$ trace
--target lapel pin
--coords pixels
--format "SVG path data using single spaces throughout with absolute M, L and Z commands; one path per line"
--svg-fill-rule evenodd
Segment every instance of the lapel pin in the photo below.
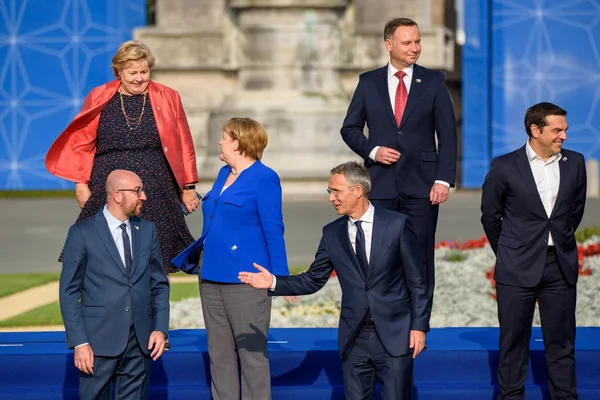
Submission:
M 135 229 L 138 230 L 139 230 L 139 226 L 135 226 Z
M 567 157 L 566 156 L 562 158 L 562 161 L 565 162 L 567 161 Z
M 238 248 L 236 247 L 238 246 L 234 245 L 230 248 L 234 251 Z
M 421 83 L 421 79 L 417 79 L 415 80 L 417 83 Z
M 159 106 L 154 107 L 157 109 L 155 110 L 160 110 Z

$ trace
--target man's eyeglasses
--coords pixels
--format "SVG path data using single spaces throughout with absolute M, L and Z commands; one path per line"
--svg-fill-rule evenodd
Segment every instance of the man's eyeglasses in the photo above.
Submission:
M 135 188 L 129 189 L 118 189 L 119 192 L 128 191 L 134 192 L 137 194 L 138 198 L 142 196 L 140 195 L 145 192 L 144 191 L 143 188 L 139 187 Z
M 327 193 L 331 195 L 332 193 L 335 198 L 338 198 L 341 193 L 345 190 L 349 190 L 353 188 L 358 186 L 359 185 L 354 185 L 340 190 L 336 189 L 327 189 Z

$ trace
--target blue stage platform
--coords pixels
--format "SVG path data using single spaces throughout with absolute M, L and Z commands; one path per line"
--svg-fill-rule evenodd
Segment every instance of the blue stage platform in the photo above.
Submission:
M 433 330 L 427 337 L 428 350 L 416 359 L 415 374 L 415 391 L 419 400 L 440 399 L 480 399 L 491 400 L 497 396 L 496 374 L 498 330 L 494 328 L 446 328 Z M 341 364 L 337 349 L 337 330 L 328 328 L 314 329 L 289 328 L 285 329 L 271 329 L 269 333 L 269 353 L 272 375 L 273 400 L 303 399 L 320 400 L 343 399 Z M 66 351 L 63 332 L 42 332 L 38 333 L 0 333 L 0 398 L 4 400 L 45 399 L 77 399 L 78 373 L 73 364 L 72 352 Z M 171 332 L 172 349 L 152 366 L 151 399 L 181 400 L 194 399 L 209 399 L 209 364 L 205 330 L 179 330 Z M 583 400 L 600 399 L 600 328 L 578 328 L 576 352 L 579 398 Z M 546 370 L 540 329 L 533 330 L 529 380 L 527 382 L 527 399 L 548 399 Z

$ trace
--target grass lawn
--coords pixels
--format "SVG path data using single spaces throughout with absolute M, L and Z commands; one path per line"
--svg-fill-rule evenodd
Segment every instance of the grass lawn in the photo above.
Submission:
M 45 284 L 59 279 L 60 273 L 56 272 L 57 273 L 39 273 L 17 274 L 0 274 L 0 298 L 25 290 L 29 288 Z
M 60 307 L 58 302 L 54 302 L 31 310 L 7 320 L 0 321 L 0 327 L 33 326 L 62 325 L 63 323 L 60 311 Z M 171 302 L 178 301 L 186 298 L 195 297 L 199 297 L 198 287 L 198 283 L 177 283 L 171 285 Z
M 63 324 L 58 301 L 28 311 L 24 313 L 4 321 L 0 321 L 0 327 L 38 326 L 59 325 Z M 6 274 L 0 275 L 0 297 L 53 281 L 59 279 L 59 273 L 38 273 L 36 274 Z M 171 289 L 170 302 L 180 301 L 187 298 L 199 297 L 198 282 L 175 283 L 171 284 Z M 302 266 L 298 267 L 290 267 L 290 273 L 295 274 L 305 271 L 307 267 Z

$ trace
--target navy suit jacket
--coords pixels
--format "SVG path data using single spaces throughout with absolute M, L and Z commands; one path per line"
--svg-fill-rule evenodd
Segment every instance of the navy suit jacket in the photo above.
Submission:
M 221 193 L 222 189 L 232 169 L 226 165 L 221 169 L 212 188 L 202 199 L 203 228 L 201 237 L 175 258 L 172 263 L 188 273 L 197 273 L 200 260 L 198 255 L 203 248 L 201 275 L 202 279 L 219 282 L 240 283 L 238 277 L 239 271 L 256 272 L 253 263 L 257 263 L 275 274 L 288 275 L 288 270 L 284 234 L 284 227 L 282 211 L 282 192 L 279 177 L 274 171 L 258 160 L 242 172 L 233 184 Z
M 538 192 L 524 145 L 517 150 L 494 159 L 482 187 L 481 220 L 484 230 L 497 259 L 494 277 L 497 282 L 508 285 L 524 287 L 534 287 L 540 282 L 545 265 L 549 231 L 551 232 L 560 265 L 568 282 L 572 284 L 576 283 L 578 278 L 578 266 L 577 247 L 574 234 L 580 223 L 584 212 L 587 182 L 584 158 L 580 153 L 563 149 L 561 151 L 562 159 L 558 161 L 560 170 L 560 180 L 559 189 L 555 204 L 550 216 L 548 217 Z
M 147 342 L 152 331 L 168 332 L 169 316 L 169 285 L 164 269 L 159 247 L 157 232 L 153 223 L 138 217 L 130 217 L 132 238 L 132 254 L 133 258 L 131 274 L 129 279 L 118 250 L 109 230 L 108 224 L 102 211 L 71 226 L 64 249 L 62 270 L 60 278 L 60 305 L 67 336 L 67 347 L 71 348 L 84 343 L 89 343 L 95 355 L 107 357 L 117 356 L 125 350 L 132 321 L 142 351 L 148 355 Z
M 335 270 L 342 290 L 341 310 L 338 337 L 340 354 L 343 359 L 347 356 L 362 325 L 367 309 L 371 310 L 378 334 L 385 348 L 389 354 L 396 357 L 413 351 L 409 348 L 410 330 L 429 331 L 429 323 L 431 311 L 431 299 L 427 291 L 426 273 L 418 245 L 407 216 L 375 206 L 373 233 L 369 267 L 369 275 L 365 277 L 359 265 L 350 241 L 348 231 L 348 217 L 344 216 L 330 223 L 323 228 L 323 234 L 314 260 L 307 272 L 292 276 L 277 276 L 275 289 L 273 295 L 279 296 L 312 294 L 322 288 L 328 280 L 333 270 Z
M 415 64 L 407 103 L 400 125 L 396 123 L 389 95 L 387 66 L 361 74 L 341 130 L 342 138 L 353 151 L 363 158 L 373 184 L 370 199 L 390 199 L 398 196 L 414 198 L 428 198 L 435 180 L 441 180 L 455 186 L 457 151 L 456 123 L 450 96 L 446 86 L 444 74 Z M 400 161 L 391 165 L 376 163 L 368 157 L 375 146 L 383 146 L 395 149 L 401 153 Z M 368 127 L 368 139 L 363 132 L 366 123 Z M 438 140 L 438 148 L 436 149 L 436 132 Z

